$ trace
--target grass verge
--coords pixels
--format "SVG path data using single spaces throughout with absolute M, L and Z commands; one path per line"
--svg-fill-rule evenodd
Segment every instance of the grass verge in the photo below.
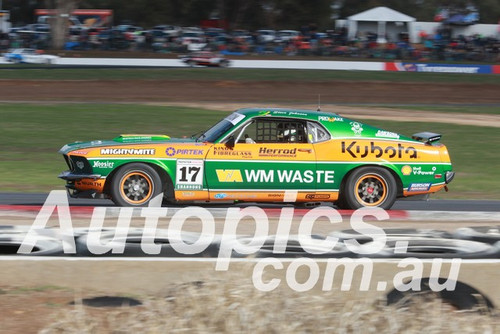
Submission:
M 2 104 L 0 108 L 0 150 L 2 154 L 0 172 L 3 177 L 0 181 L 0 191 L 28 192 L 49 191 L 55 189 L 64 189 L 64 183 L 56 177 L 66 166 L 61 156 L 57 152 L 64 144 L 79 140 L 109 139 L 123 133 L 152 133 L 165 134 L 175 137 L 188 136 L 210 126 L 229 113 L 218 111 L 192 108 L 152 106 L 127 104 L 56 104 L 52 105 Z M 446 194 L 441 193 L 436 196 L 443 198 L 463 198 L 500 199 L 500 156 L 496 151 L 500 138 L 500 133 L 497 128 L 480 127 L 433 123 L 376 121 L 370 120 L 366 123 L 408 135 L 423 131 L 430 131 L 443 134 L 443 143 L 447 145 L 457 174 L 456 178 L 450 186 L 451 191 Z
M 150 80 L 208 80 L 215 81 L 222 80 L 245 81 L 337 81 L 341 80 L 354 81 L 378 81 L 401 82 L 446 83 L 467 83 L 500 85 L 500 79 L 499 75 L 438 73 L 402 72 L 360 71 L 314 70 L 278 69 L 198 68 L 84 68 L 48 67 L 17 64 L 19 65 L 0 65 L 0 79 L 49 80 L 129 80 L 133 79 Z

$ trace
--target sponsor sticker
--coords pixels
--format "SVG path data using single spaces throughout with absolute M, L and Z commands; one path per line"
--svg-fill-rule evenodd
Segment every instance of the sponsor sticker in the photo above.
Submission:
M 339 121 L 337 122 L 342 122 L 345 120 L 341 117 L 334 117 L 322 116 L 318 116 L 318 120 L 321 121 L 328 122 L 332 122 Z
M 165 152 L 167 156 L 184 155 L 203 155 L 203 152 L 205 152 L 201 149 L 187 149 L 177 148 L 177 149 L 173 147 L 167 147 L 167 148 Z
M 408 191 L 411 192 L 428 191 L 430 188 L 432 184 L 430 183 L 411 183 L 408 187 Z
M 227 197 L 227 194 L 223 193 L 217 193 L 219 194 L 215 194 L 214 198 L 217 199 L 223 199 Z
M 261 147 L 258 154 L 259 156 L 270 157 L 296 157 L 297 148 L 289 149 L 273 149 L 265 147 Z
M 306 194 L 305 198 L 307 199 L 314 200 L 326 200 L 330 199 L 330 194 Z
M 407 165 L 406 165 L 402 167 L 401 171 L 403 175 L 407 176 L 411 175 L 412 171 L 412 170 L 411 166 Z
M 225 147 L 220 147 L 216 146 L 218 147 L 214 147 L 214 155 L 219 156 L 237 157 L 246 158 L 252 158 L 252 152 L 250 151 L 241 151 L 232 149 L 224 146 Z
M 413 167 L 412 171 L 414 175 L 434 175 L 436 170 L 436 168 L 434 165 L 430 171 L 428 171 L 422 170 L 422 167 Z
M 377 158 L 397 158 L 401 159 L 403 158 L 414 159 L 418 158 L 417 150 L 411 146 L 405 146 L 399 142 L 396 146 L 388 146 L 384 148 L 377 145 L 376 146 L 374 142 L 370 142 L 370 145 L 361 145 L 357 144 L 357 141 L 347 142 L 344 141 L 341 143 L 342 147 L 342 153 L 347 154 L 354 158 L 364 158 L 370 155 L 374 155 L 376 159 Z
M 101 155 L 154 155 L 156 151 L 155 149 L 145 148 L 146 149 L 140 148 L 142 149 L 128 148 L 104 148 L 100 150 Z
M 399 134 L 396 133 L 383 130 L 378 130 L 376 134 L 374 135 L 377 137 L 382 137 L 387 138 L 398 139 L 400 138 Z
M 230 170 L 222 169 L 217 169 L 216 172 L 217 177 L 219 182 L 243 182 L 243 178 L 240 170 L 236 170 L 228 169 Z
M 203 187 L 203 178 L 204 170 L 203 172 L 204 165 L 203 160 L 188 160 L 178 159 L 176 166 L 176 190 L 201 190 Z
M 238 124 L 239 122 L 245 118 L 245 116 L 239 113 L 235 112 L 225 118 L 226 120 L 230 122 L 234 125 Z
M 92 167 L 95 168 L 113 168 L 114 166 L 114 162 L 106 161 L 94 161 Z
M 350 122 L 351 128 L 351 129 L 354 133 L 357 136 L 361 136 L 362 131 L 364 130 L 361 124 L 357 122 Z
M 84 150 L 78 150 L 71 152 L 71 154 L 76 155 L 87 155 L 88 153 L 88 151 Z

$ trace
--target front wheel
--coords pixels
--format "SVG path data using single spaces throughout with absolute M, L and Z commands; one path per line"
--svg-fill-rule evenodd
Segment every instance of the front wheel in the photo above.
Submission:
M 119 206 L 147 206 L 150 200 L 162 192 L 162 185 L 160 177 L 156 171 L 151 167 L 145 164 L 139 163 L 131 163 L 133 164 L 126 165 L 119 169 L 112 179 L 110 192 L 113 202 Z
M 341 202 L 347 209 L 357 209 L 363 207 L 379 207 L 385 209 L 390 209 L 396 200 L 397 192 L 397 184 L 393 176 L 388 170 L 378 167 L 363 167 L 354 171 L 347 179 L 341 195 Z

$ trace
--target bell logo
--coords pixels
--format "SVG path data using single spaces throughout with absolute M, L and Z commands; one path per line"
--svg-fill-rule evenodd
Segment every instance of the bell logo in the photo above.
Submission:
M 243 182 L 243 180 L 242 175 L 240 170 L 224 170 L 218 169 L 216 170 L 218 181 L 221 182 Z

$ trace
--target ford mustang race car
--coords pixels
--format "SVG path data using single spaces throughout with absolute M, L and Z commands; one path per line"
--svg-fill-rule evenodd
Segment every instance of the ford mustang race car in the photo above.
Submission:
M 110 198 L 119 206 L 146 206 L 152 198 L 160 194 L 168 201 L 238 201 L 261 202 L 335 202 L 339 207 L 353 209 L 365 206 L 391 208 L 396 198 L 433 193 L 444 188 L 454 177 L 447 148 L 439 142 L 441 135 L 425 132 L 408 137 L 378 128 L 331 113 L 286 109 L 241 109 L 231 114 L 200 135 L 187 139 L 176 139 L 163 135 L 122 135 L 107 141 L 78 142 L 66 145 L 60 150 L 70 168 L 58 176 L 67 182 L 66 187 L 72 197 L 97 197 Z

